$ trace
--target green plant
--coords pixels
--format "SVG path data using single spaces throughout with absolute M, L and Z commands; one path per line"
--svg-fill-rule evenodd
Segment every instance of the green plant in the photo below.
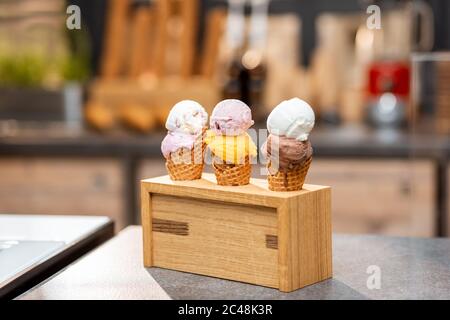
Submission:
M 64 79 L 70 81 L 84 81 L 89 77 L 90 73 L 90 49 L 88 40 L 88 36 L 84 27 L 80 30 L 67 30 L 67 37 L 70 50 L 69 54 L 63 61 L 61 65 L 61 73 Z
M 46 66 L 43 57 L 31 54 L 21 54 L 16 56 L 5 55 L 0 57 L 0 85 L 7 86 L 30 87 L 40 85 L 45 75 Z

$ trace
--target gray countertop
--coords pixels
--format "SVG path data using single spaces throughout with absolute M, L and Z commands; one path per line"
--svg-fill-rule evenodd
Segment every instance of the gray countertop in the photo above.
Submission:
M 106 299 L 152 299 L 169 297 L 173 299 L 450 299 L 450 239 L 395 238 L 365 235 L 333 235 L 333 278 L 290 293 L 282 293 L 277 290 L 248 284 L 157 268 L 146 269 L 142 265 L 141 227 L 133 226 L 122 231 L 118 236 L 89 254 L 49 280 L 20 297 L 22 299 Z M 368 289 L 367 280 L 375 274 L 367 273 L 369 267 L 379 271 L 380 289 Z

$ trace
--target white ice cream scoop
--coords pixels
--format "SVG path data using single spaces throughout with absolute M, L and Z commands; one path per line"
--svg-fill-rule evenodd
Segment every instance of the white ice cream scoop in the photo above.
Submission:
M 299 141 L 306 141 L 312 128 L 314 127 L 315 119 L 314 111 L 308 103 L 298 98 L 294 98 L 282 102 L 274 108 L 268 117 L 267 122 L 267 127 L 269 132 L 274 135 L 281 136 L 285 136 L 289 138 L 294 138 Z
M 208 115 L 204 108 L 197 102 L 192 100 L 183 100 L 174 105 L 169 114 L 166 122 L 166 126 L 167 130 L 174 132 L 180 132 L 192 134 L 196 134 L 201 132 L 201 131 L 206 125 L 208 119 Z

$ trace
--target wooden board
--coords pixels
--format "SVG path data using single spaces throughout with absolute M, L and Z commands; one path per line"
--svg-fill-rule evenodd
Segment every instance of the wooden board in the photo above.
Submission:
M 155 194 L 152 198 L 153 244 L 153 263 L 161 267 L 242 281 L 249 281 L 253 283 L 271 287 L 278 287 L 277 250 L 266 247 L 266 235 L 277 236 L 277 220 L 276 209 L 257 206 L 248 206 L 232 205 L 218 201 L 207 201 L 200 199 L 189 199 L 171 196 Z M 185 223 L 186 229 L 180 228 L 175 227 L 171 230 L 155 228 L 155 219 Z
M 329 187 L 305 184 L 303 190 L 291 192 L 273 192 L 268 189 L 266 180 L 252 179 L 248 186 L 218 186 L 213 175 L 204 173 L 202 179 L 193 181 L 173 181 L 167 176 L 141 180 L 141 195 L 144 250 L 144 265 L 148 267 L 155 266 L 218 277 L 272 287 L 288 292 L 331 277 L 332 272 L 331 257 L 331 191 Z

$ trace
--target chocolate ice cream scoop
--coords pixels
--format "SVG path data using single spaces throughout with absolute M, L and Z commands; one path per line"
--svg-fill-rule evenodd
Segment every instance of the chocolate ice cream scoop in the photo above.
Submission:
M 303 165 L 312 156 L 313 150 L 309 141 L 310 140 L 303 141 L 299 141 L 294 138 L 288 138 L 284 136 L 277 136 L 270 134 L 267 140 L 261 149 L 264 156 L 270 160 L 271 164 L 270 170 L 272 174 L 276 173 L 278 171 L 287 171 L 298 165 Z

